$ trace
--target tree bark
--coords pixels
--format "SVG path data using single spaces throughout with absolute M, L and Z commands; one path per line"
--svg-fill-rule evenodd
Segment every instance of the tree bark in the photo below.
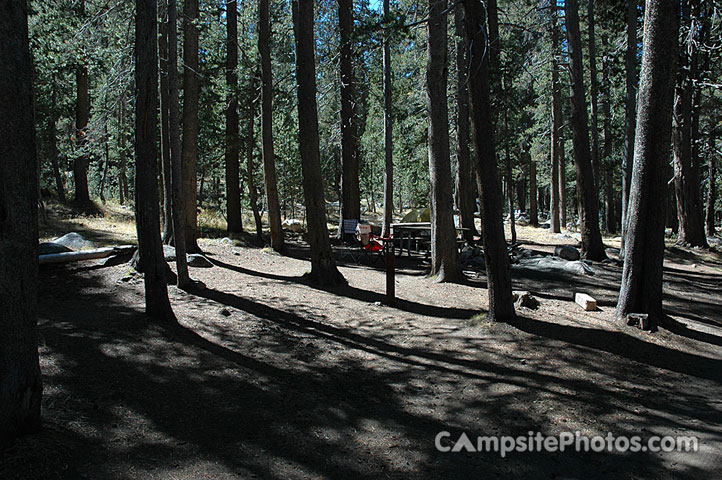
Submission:
M 624 154 L 622 162 L 622 219 L 621 253 L 625 252 L 627 212 L 632 173 L 636 124 L 636 99 L 637 77 L 636 68 L 637 40 L 637 12 L 638 0 L 627 0 L 626 16 L 627 24 L 626 32 L 627 36 L 627 46 L 625 52 L 625 80 L 626 84 L 625 105 L 625 133 Z
M 83 62 L 75 66 L 76 86 L 75 127 L 75 134 L 77 150 L 78 153 L 73 163 L 73 173 L 75 185 L 75 201 L 82 206 L 86 206 L 90 204 L 90 199 L 87 174 L 90 161 L 89 155 L 86 151 L 87 137 L 87 125 L 89 120 L 90 108 L 90 104 L 87 67 Z M 85 0 L 80 0 L 78 4 L 78 16 L 82 22 L 85 17 Z
M 474 237 L 478 235 L 475 224 L 474 211 L 475 213 L 476 188 L 474 167 L 469 146 L 470 139 L 468 76 L 468 66 L 467 49 L 465 41 L 463 8 L 455 8 L 457 86 L 457 157 L 456 186 L 457 204 L 460 214 L 464 237 L 469 244 L 474 244 Z
M 666 209 L 666 226 L 671 229 L 671 232 L 676 235 L 679 230 L 679 224 L 677 212 L 676 194 L 674 184 L 667 186 L 667 194 L 665 199 Z M 667 165 L 665 169 L 668 178 L 673 178 L 673 168 L 671 165 Z
M 527 189 L 526 172 L 522 163 L 522 177 L 518 180 L 517 184 L 516 189 L 520 212 L 526 214 L 526 187 Z M 523 144 L 522 143 L 521 150 L 523 152 L 527 145 Z
M 501 81 L 500 62 L 500 42 L 498 12 L 497 0 L 485 0 L 487 18 L 486 19 L 488 31 L 489 78 L 490 88 L 490 94 L 492 113 L 492 121 L 495 128 L 498 112 L 496 112 L 494 103 L 501 90 L 500 85 Z
M 299 148 L 301 159 L 309 243 L 311 252 L 311 261 L 312 269 L 308 277 L 310 281 L 324 285 L 346 284 L 346 280 L 337 269 L 328 234 L 323 181 L 321 173 L 316 86 L 314 23 L 314 0 L 292 0 L 292 7 L 296 48 L 296 70 L 298 105 L 299 135 Z
M 600 161 L 600 170 L 604 175 L 604 196 L 605 200 L 604 215 L 606 229 L 611 235 L 616 233 L 617 222 L 615 214 L 615 201 L 612 168 L 611 107 L 610 103 L 611 91 L 609 76 L 609 71 L 610 67 L 605 58 L 602 63 L 604 92 L 602 104 L 603 116 L 603 132 L 604 140 L 603 157 Z M 602 44 L 606 44 L 607 40 L 605 34 L 602 37 Z
M 576 169 L 578 200 L 580 205 L 580 227 L 582 238 L 582 252 L 585 257 L 591 260 L 599 261 L 607 259 L 599 227 L 598 212 L 598 195 L 594 183 L 593 169 L 590 157 L 589 135 L 586 105 L 584 95 L 584 88 L 581 45 L 581 37 L 579 29 L 578 0 L 565 0 L 565 11 L 571 79 L 572 115 L 571 121 L 573 132 L 574 153 Z
M 537 196 L 537 172 L 536 163 L 529 150 L 530 146 L 526 146 L 523 153 L 525 161 L 529 166 L 529 195 L 530 205 L 529 210 L 530 214 L 530 225 L 535 228 L 539 226 Z
M 697 48 L 696 43 L 699 39 L 694 34 L 689 45 L 684 45 L 680 57 L 680 66 L 676 82 L 673 122 L 674 179 L 679 223 L 678 243 L 683 245 L 708 247 L 704 229 L 703 211 L 699 187 L 700 183 L 698 160 L 693 154 L 694 135 L 693 116 L 694 81 L 697 74 Z M 696 15 L 699 5 L 698 0 L 691 0 L 684 4 L 684 18 L 691 18 Z
M 82 205 L 86 205 L 90 203 L 90 199 L 88 183 L 88 171 L 90 160 L 88 153 L 86 152 L 87 138 L 87 126 L 89 118 L 90 104 L 88 86 L 88 73 L 86 65 L 80 65 L 76 67 L 76 87 L 77 91 L 76 108 L 76 136 L 77 150 L 78 154 L 74 161 L 73 172 L 75 184 L 75 201 Z
M 341 106 L 340 112 L 341 128 L 341 160 L 342 166 L 339 226 L 339 239 L 342 235 L 344 219 L 360 219 L 359 159 L 357 131 L 358 127 L 358 121 L 354 107 L 355 97 L 355 82 L 353 62 L 353 0 L 338 0 L 338 7 L 340 38 L 340 88 Z
M 500 181 L 497 168 L 493 125 L 489 94 L 489 59 L 486 53 L 486 12 L 482 3 L 478 0 L 463 0 L 467 43 L 470 49 L 469 87 L 473 136 L 474 144 L 477 157 L 477 170 L 481 186 L 480 190 L 482 209 L 482 235 L 489 293 L 489 320 L 511 322 L 515 317 L 512 296 L 509 262 L 502 218 L 503 204 Z
M 125 110 L 126 106 L 125 99 L 125 93 L 122 93 L 119 102 L 119 108 L 118 127 L 119 131 L 118 136 L 118 148 L 120 160 L 119 165 L 119 170 L 118 174 L 119 178 L 119 198 L 121 205 L 125 203 L 125 201 L 129 200 L 129 188 L 126 170 L 127 164 L 126 137 L 126 133 L 123 127 L 125 120 Z
M 664 322 L 662 310 L 662 268 L 664 252 L 664 202 L 666 183 L 664 167 L 670 156 L 669 142 L 671 131 L 672 109 L 674 94 L 674 76 L 677 60 L 679 17 L 679 2 L 675 0 L 647 0 L 645 11 L 645 29 L 637 124 L 632 178 L 628 211 L 628 234 L 622 280 L 616 315 L 619 320 L 624 320 L 629 313 L 647 313 L 652 327 Z
M 159 41 L 160 67 L 161 138 L 162 158 L 163 200 L 164 220 L 162 238 L 163 244 L 170 244 L 173 240 L 172 182 L 169 122 L 169 88 L 168 34 L 167 1 L 165 11 L 161 16 Z M 177 76 L 177 67 L 173 71 Z
M 265 189 L 267 199 L 271 246 L 275 251 L 280 252 L 284 249 L 283 235 L 281 227 L 281 215 L 278 194 L 273 142 L 272 119 L 272 109 L 273 87 L 270 46 L 271 27 L 269 17 L 269 0 L 259 0 L 259 23 L 258 46 L 261 65 L 262 93 L 262 114 L 261 118 L 262 138 L 262 149 Z
M 427 91 L 427 108 L 429 119 L 428 135 L 431 194 L 431 274 L 435 276 L 437 282 L 460 281 L 461 275 L 456 246 L 456 234 L 453 219 L 453 197 L 451 189 L 451 176 L 447 98 L 447 42 L 446 3 L 435 0 L 429 0 L 429 10 L 426 83 Z
M 565 147 L 565 142 L 562 129 L 559 132 L 559 184 L 560 210 L 561 227 L 565 229 L 567 228 L 567 205 L 566 201 L 567 197 L 566 192 L 566 170 Z
M 711 150 L 708 156 L 708 186 L 705 211 L 705 217 L 706 233 L 708 237 L 712 237 L 716 234 L 715 221 L 715 209 L 717 189 L 716 182 L 716 166 L 715 162 L 716 156 L 715 148 L 716 138 L 715 133 L 712 133 L 710 142 L 711 144 Z
M 249 198 L 256 228 L 256 235 L 259 243 L 263 243 L 262 228 L 262 221 L 258 206 L 258 195 L 255 184 L 254 171 L 254 161 L 253 156 L 255 144 L 254 126 L 255 116 L 255 102 L 256 98 L 255 75 L 252 75 L 250 81 L 247 110 L 247 126 L 246 151 L 247 179 L 249 194 Z
M 507 195 L 509 212 L 510 232 L 510 241 L 512 245 L 517 242 L 517 234 L 515 224 L 514 194 L 514 186 L 512 168 L 508 145 L 505 148 L 505 162 L 507 182 Z
M 135 128 L 136 182 L 136 219 L 140 265 L 144 273 L 146 312 L 150 317 L 161 320 L 176 321 L 169 302 L 166 279 L 167 264 L 164 259 L 160 234 L 157 180 L 157 135 L 158 131 L 157 112 L 158 107 L 157 6 L 155 0 L 136 0 L 135 41 L 135 61 L 136 105 Z
M 48 132 L 50 147 L 50 158 L 56 185 L 58 199 L 62 204 L 66 201 L 64 185 L 59 165 L 59 150 L 57 144 L 57 129 L 56 125 L 57 117 L 57 94 L 55 82 L 55 75 L 51 78 L 53 82 L 52 86 L 51 101 L 52 104 L 48 118 Z
M 227 91 L 225 117 L 226 123 L 225 163 L 226 185 L 227 219 L 227 232 L 242 232 L 240 179 L 239 168 L 239 148 L 240 144 L 239 135 L 238 99 L 236 92 L 238 88 L 238 77 L 236 71 L 238 64 L 237 0 L 226 0 L 226 23 L 227 27 L 226 50 L 226 87 Z
M 200 88 L 198 71 L 199 67 L 198 28 L 196 24 L 199 17 L 199 11 L 198 0 L 185 0 L 183 12 L 183 85 L 184 97 L 183 101 L 182 142 L 183 205 L 184 223 L 187 249 L 191 254 L 200 252 L 197 242 L 198 235 L 197 216 L 197 175 L 199 120 L 198 116 Z
M 551 14 L 552 74 L 552 116 L 551 139 L 551 173 L 550 230 L 554 233 L 560 233 L 559 198 L 559 155 L 560 142 L 559 135 L 562 123 L 561 86 L 559 76 L 559 64 L 557 55 L 559 54 L 559 35 L 557 21 L 557 9 L 556 2 Z
M 595 25 L 594 12 L 594 0 L 588 0 L 588 38 L 589 54 L 590 76 L 590 109 L 591 131 L 591 159 L 593 170 L 594 187 L 598 192 L 601 185 L 600 176 L 599 142 L 598 119 L 598 81 L 596 59 Z
M 99 197 L 102 203 L 105 204 L 106 200 L 104 194 L 105 185 L 110 161 L 109 143 L 108 122 L 108 116 L 105 116 L 103 124 L 103 139 L 104 161 L 102 168 L 102 174 L 98 189 Z M 107 95 L 103 106 L 103 110 L 107 110 Z
M 392 111 L 393 105 L 392 78 L 392 74 L 389 31 L 385 31 L 383 41 L 383 51 L 382 55 L 383 71 L 384 122 L 384 220 L 383 224 L 382 237 L 387 238 L 391 235 L 390 226 L 392 222 L 393 208 L 393 173 L 394 169 L 393 162 L 393 115 Z M 384 17 L 387 22 L 390 18 L 390 4 L 389 0 L 383 0 L 383 9 Z
M 184 201 L 186 194 L 183 178 L 184 171 L 181 146 L 180 125 L 180 118 L 177 44 L 177 0 L 167 0 L 168 10 L 168 65 L 169 139 L 172 197 L 173 238 L 176 251 L 177 286 L 184 289 L 190 287 L 192 283 L 187 266 L 187 234 L 184 222 L 186 205 Z
M 39 366 L 37 340 L 38 249 L 38 184 L 32 85 L 32 62 L 28 44 L 27 3 L 8 0 L 0 0 L 0 33 L 0 114 L 4 120 L 0 125 L 0 229 L 0 337 L 0 449 L 9 446 L 17 436 L 37 431 L 40 427 L 42 380 Z

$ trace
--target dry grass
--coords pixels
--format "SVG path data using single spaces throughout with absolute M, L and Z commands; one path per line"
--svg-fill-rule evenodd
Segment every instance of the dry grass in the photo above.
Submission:
M 95 215 L 86 215 L 71 206 L 55 203 L 47 203 L 46 208 L 46 214 L 44 219 L 42 214 L 39 223 L 39 241 L 49 241 L 57 237 L 73 231 L 77 232 L 92 240 L 100 246 L 106 245 L 135 243 L 137 239 L 134 215 L 132 207 L 123 205 L 113 202 L 109 202 L 104 205 L 97 205 L 99 213 Z

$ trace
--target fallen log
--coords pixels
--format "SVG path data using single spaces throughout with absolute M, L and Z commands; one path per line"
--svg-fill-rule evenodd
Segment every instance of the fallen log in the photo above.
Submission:
M 56 263 L 65 263 L 104 258 L 115 255 L 119 255 L 129 253 L 138 248 L 133 245 L 124 245 L 115 247 L 107 247 L 89 250 L 41 255 L 38 256 L 40 265 Z

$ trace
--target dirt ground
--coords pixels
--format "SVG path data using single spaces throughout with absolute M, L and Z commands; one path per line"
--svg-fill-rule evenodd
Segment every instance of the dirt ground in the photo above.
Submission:
M 208 287 L 192 294 L 169 287 L 178 326 L 151 322 L 143 315 L 143 282 L 126 264 L 105 267 L 99 260 L 41 269 L 39 328 L 41 363 L 45 385 L 42 433 L 27 437 L 0 456 L 0 478 L 161 479 L 304 478 L 718 478 L 722 473 L 722 267 L 719 256 L 677 248 L 670 249 L 665 265 L 665 306 L 668 313 L 688 328 L 648 333 L 612 322 L 621 269 L 616 263 L 594 264 L 596 275 L 546 274 L 514 269 L 515 289 L 529 290 L 542 302 L 538 310 L 520 309 L 518 325 L 490 324 L 475 316 L 488 307 L 484 275 L 470 274 L 466 285 L 436 284 L 427 276 L 421 258 L 400 259 L 396 289 L 399 301 L 394 308 L 383 305 L 385 280 L 380 268 L 341 263 L 348 287 L 319 289 L 300 278 L 310 268 L 306 246 L 295 242 L 286 257 L 261 249 L 202 239 L 200 243 L 215 267 L 190 271 Z M 434 444 L 438 432 L 451 433 L 442 443 L 449 446 L 464 432 L 473 439 L 480 435 L 551 435 L 579 431 L 582 435 L 697 436 L 700 451 L 660 453 L 576 452 L 539 453 L 439 452 Z M 519 235 L 529 248 L 549 252 L 555 243 L 571 243 L 568 238 L 522 228 Z M 573 303 L 573 293 L 582 291 L 598 299 L 601 310 L 586 313 Z M 127 243 L 127 235 L 111 230 L 88 232 L 104 243 Z

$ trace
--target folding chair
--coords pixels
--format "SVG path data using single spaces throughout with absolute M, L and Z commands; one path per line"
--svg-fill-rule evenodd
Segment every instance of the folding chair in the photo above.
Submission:
M 356 244 L 356 238 L 357 227 L 359 223 L 359 219 L 344 219 L 342 229 L 342 242 L 345 244 Z
M 349 219 L 343 221 L 342 241 L 345 248 L 340 258 L 342 260 L 349 257 L 353 262 L 359 264 L 363 258 L 368 260 L 369 266 L 380 258 L 380 251 L 384 248 L 381 244 L 371 238 L 371 226 L 367 224 L 360 224 L 358 220 L 354 219 Z M 370 253 L 378 253 L 377 258 L 372 260 Z
M 343 250 L 340 260 L 343 260 L 348 257 L 356 264 L 358 260 L 355 250 L 358 248 L 358 241 L 356 238 L 356 233 L 359 220 L 357 219 L 343 219 L 341 238 Z

